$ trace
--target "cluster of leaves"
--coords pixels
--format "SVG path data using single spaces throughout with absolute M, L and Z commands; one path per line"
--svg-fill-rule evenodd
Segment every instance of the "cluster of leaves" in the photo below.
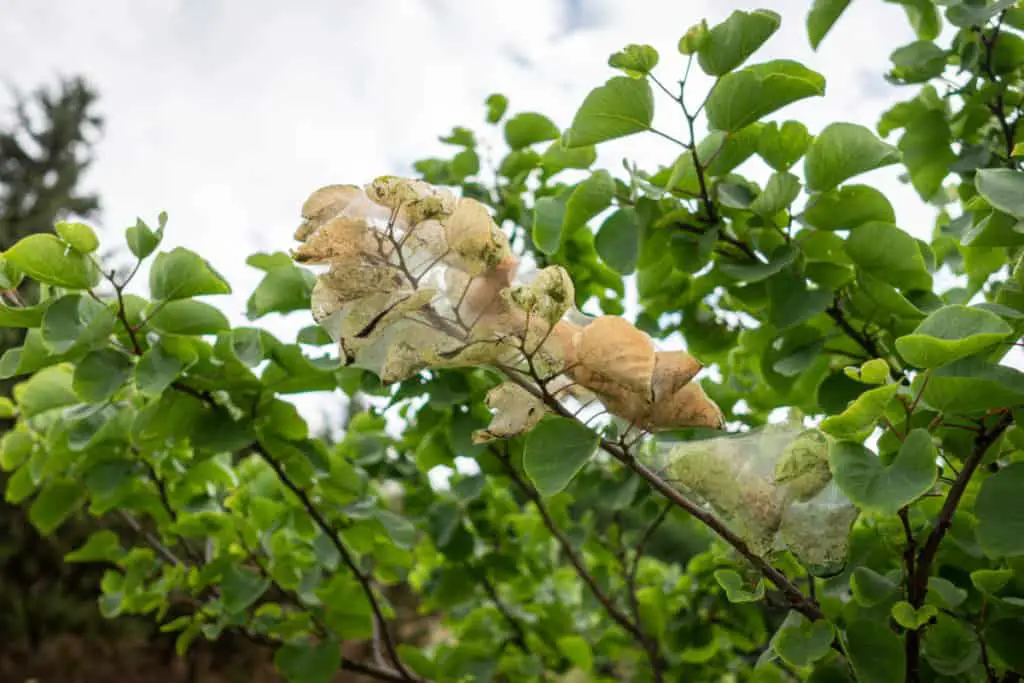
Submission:
M 28 236 L 3 254 L 1 325 L 29 328 L 24 345 L 0 358 L 0 376 L 26 378 L 5 410 L 19 421 L 3 440 L 0 463 L 12 473 L 5 497 L 27 504 L 34 524 L 48 532 L 83 510 L 105 525 L 67 560 L 109 563 L 99 604 L 105 615 L 150 614 L 187 643 L 234 629 L 275 648 L 279 669 L 292 681 L 328 681 L 339 667 L 383 680 L 859 680 L 1017 680 L 1024 672 L 1019 643 L 1024 626 L 1024 440 L 1016 420 L 1024 403 L 1024 373 L 1000 363 L 1024 331 L 1024 178 L 1016 136 L 1024 81 L 1024 12 L 1011 2 L 902 3 L 919 39 L 893 53 L 890 81 L 918 86 L 917 95 L 885 112 L 875 130 L 840 122 L 813 134 L 797 121 L 765 120 L 795 101 L 823 95 L 826 78 L 791 60 L 746 64 L 781 23 L 771 11 L 736 12 L 716 27 L 702 22 L 680 37 L 679 50 L 716 82 L 695 107 L 684 75 L 672 89 L 656 77 L 657 51 L 633 44 L 608 59 L 622 73 L 588 94 L 566 132 L 538 112 L 509 115 L 501 95 L 487 100 L 487 121 L 501 128 L 509 150 L 493 169 L 482 167 L 475 133 L 460 127 L 444 138 L 457 152 L 416 164 L 427 182 L 450 185 L 491 208 L 520 256 L 570 274 L 578 308 L 596 302 L 607 315 L 623 313 L 624 275 L 636 275 L 640 327 L 654 339 L 681 334 L 689 352 L 718 372 L 702 386 L 732 424 L 760 428 L 779 407 L 818 417 L 828 445 L 828 479 L 857 509 L 846 566 L 823 577 L 784 547 L 761 547 L 645 459 L 648 450 L 716 436 L 694 429 L 648 435 L 634 424 L 591 428 L 548 391 L 542 375 L 508 372 L 551 412 L 526 434 L 476 444 L 471 436 L 491 420 L 484 398 L 503 378 L 492 367 L 432 368 L 386 388 L 367 370 L 341 365 L 322 329 L 306 327 L 291 344 L 255 327 L 235 327 L 203 297 L 226 293 L 229 285 L 201 256 L 181 248 L 156 253 L 164 232 L 140 222 L 125 234 L 138 265 L 124 277 L 104 269 L 95 256 L 98 240 L 84 224 L 58 224 L 55 234 Z M 280 252 L 249 258 L 266 275 L 248 302 L 248 317 L 309 310 L 316 277 Z M 381 407 L 355 414 L 335 446 L 314 438 L 287 395 L 336 390 L 374 395 Z M 889 199 L 858 176 L 895 163 L 938 216 L 930 240 L 898 228 Z M 624 179 L 595 168 L 596 144 L 648 132 L 679 148 L 674 164 L 648 172 L 630 165 Z M 384 587 L 407 584 L 441 623 L 428 642 L 400 642 Z M 849 0 L 816 0 L 807 21 L 812 44 L 822 40 Z M 678 111 L 689 140 L 652 128 L 656 95 Z M 432 487 L 427 473 L 462 456 L 480 470 Z M 339 641 L 370 638 L 378 655 L 371 661 L 341 660 Z M 125 292 L 142 262 L 150 258 L 148 297 Z M 22 276 L 41 283 L 38 299 L 26 303 L 17 291 Z M 762 185 L 738 173 L 763 162 L 771 173 Z M 403 420 L 400 436 L 386 429 L 385 409 Z M 697 124 L 706 118 L 710 134 L 697 140 Z M 945 27 L 952 43 L 935 44 Z

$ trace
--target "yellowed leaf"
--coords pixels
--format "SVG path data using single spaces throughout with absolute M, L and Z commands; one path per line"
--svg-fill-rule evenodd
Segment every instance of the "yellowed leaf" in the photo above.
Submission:
M 494 413 L 492 420 L 485 429 L 476 431 L 473 435 L 473 441 L 478 444 L 495 440 L 510 438 L 529 431 L 541 420 L 547 410 L 542 401 L 521 387 L 511 382 L 505 382 L 491 390 L 487 396 L 487 405 Z

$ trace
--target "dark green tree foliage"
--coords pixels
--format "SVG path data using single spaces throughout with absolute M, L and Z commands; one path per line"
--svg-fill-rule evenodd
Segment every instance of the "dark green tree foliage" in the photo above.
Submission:
M 901 1 L 917 39 L 893 53 L 890 81 L 908 86 L 909 98 L 882 114 L 875 129 L 840 121 L 814 132 L 785 116 L 788 104 L 823 95 L 827 78 L 791 60 L 757 61 L 783 18 L 768 9 L 734 13 L 718 26 L 698 23 L 678 39 L 687 71 L 663 74 L 655 47 L 631 44 L 609 59 L 617 73 L 586 96 L 571 122 L 554 122 L 538 112 L 511 113 L 500 94 L 487 99 L 485 118 L 508 145 L 492 168 L 482 157 L 476 132 L 460 126 L 443 139 L 453 154 L 414 165 L 428 183 L 458 187 L 460 200 L 427 184 L 382 177 L 366 186 L 323 188 L 306 202 L 295 254 L 255 254 L 247 262 L 265 274 L 245 310 L 251 322 L 271 313 L 314 314 L 321 322 L 284 341 L 255 326 L 235 327 L 208 301 L 231 287 L 201 256 L 182 248 L 160 250 L 166 218 L 128 228 L 127 247 L 150 271 L 147 296 L 125 293 L 130 278 L 97 266 L 95 234 L 85 225 L 60 223 L 5 250 L 6 277 L 41 282 L 44 297 L 33 307 L 7 295 L 2 324 L 29 329 L 24 344 L 0 357 L 0 375 L 20 379 L 10 411 L 18 422 L 0 446 L 0 465 L 11 474 L 4 495 L 47 534 L 78 518 L 105 525 L 65 559 L 106 565 L 99 605 L 105 616 L 146 615 L 178 637 L 178 648 L 233 632 L 273 649 L 277 669 L 293 683 L 327 683 L 339 670 L 385 681 L 977 681 L 1012 683 L 1024 676 L 1024 436 L 1016 421 L 1024 407 L 1024 372 L 1000 363 L 1024 331 L 1024 178 L 1019 127 L 1024 92 L 1024 17 L 1015 2 Z M 689 353 L 715 369 L 697 377 L 659 365 L 649 338 L 622 321 L 600 323 L 631 343 L 585 342 L 587 323 L 565 311 L 572 304 L 622 314 L 626 274 L 636 274 L 639 328 L 655 341 L 681 334 Z M 288 396 L 326 390 L 367 400 L 335 444 L 316 439 Z M 904 230 L 868 172 L 896 164 L 937 218 L 930 237 Z M 658 169 L 596 169 L 596 145 L 631 135 L 659 135 L 673 164 Z M 673 400 L 696 381 L 722 411 L 728 432 L 701 428 L 643 430 L 718 421 L 680 409 L 664 422 L 649 420 L 658 380 L 669 383 Z M 503 292 L 499 313 L 483 331 L 461 314 L 472 285 Z M 437 626 L 423 639 L 398 622 L 389 590 L 411 593 Z M 819 45 L 850 1 L 815 0 L 806 21 L 810 42 Z M 430 486 L 428 473 L 461 457 L 475 461 L 479 472 L 453 474 L 448 487 Z M 528 346 L 534 314 L 550 327 L 580 328 L 551 353 L 548 334 Z M 531 259 L 548 270 L 530 285 L 509 285 L 510 263 Z M 441 263 L 477 276 L 460 289 L 422 276 Z M 479 332 L 488 358 L 445 344 Z M 653 128 L 654 109 L 673 111 L 682 134 Z M 710 92 L 694 92 L 688 74 L 697 67 L 716 79 Z M 405 260 L 420 248 L 439 252 L 433 262 Z M 320 259 L 335 269 L 319 275 L 300 263 Z M 765 426 L 779 409 L 789 409 L 791 424 Z M 351 641 L 369 642 L 372 655 L 344 649 Z M 528 311 L 521 334 L 507 324 Z M 466 204 L 474 219 L 454 219 Z

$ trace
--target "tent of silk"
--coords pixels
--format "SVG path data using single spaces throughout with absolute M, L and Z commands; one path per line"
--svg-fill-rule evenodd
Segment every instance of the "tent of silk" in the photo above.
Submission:
M 311 298 L 314 317 L 338 343 L 344 363 L 372 370 L 385 382 L 401 381 L 426 368 L 484 365 L 495 367 L 511 378 L 488 393 L 487 406 L 494 412 L 490 425 L 473 436 L 476 441 L 510 438 L 532 429 L 547 412 L 543 394 L 549 399 L 599 400 L 609 412 L 647 431 L 724 426 L 721 412 L 694 380 L 702 364 L 684 351 L 658 351 L 650 337 L 622 318 L 605 315 L 589 321 L 575 310 L 573 282 L 559 265 L 542 269 L 526 281 L 517 281 L 518 260 L 484 204 L 416 180 L 381 176 L 365 187 L 332 184 L 313 193 L 302 208 L 303 221 L 294 237 L 303 243 L 293 252 L 297 262 L 329 266 L 318 279 Z M 822 432 L 785 426 L 677 445 L 655 445 L 660 465 L 677 485 L 715 510 L 758 553 L 789 549 L 815 573 L 829 574 L 845 564 L 848 532 L 857 511 L 830 479 L 827 438 Z

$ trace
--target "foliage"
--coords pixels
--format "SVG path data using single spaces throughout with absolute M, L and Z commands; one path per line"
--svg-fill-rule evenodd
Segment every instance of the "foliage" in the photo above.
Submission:
M 795 121 L 761 119 L 823 92 L 825 77 L 789 60 L 749 63 L 781 19 L 769 10 L 735 14 L 720 26 L 695 25 L 678 48 L 717 81 L 696 108 L 684 74 L 676 90 L 657 80 L 658 53 L 651 46 L 629 45 L 608 61 L 622 72 L 588 94 L 565 133 L 538 112 L 508 115 L 505 97 L 488 98 L 486 120 L 502 132 L 509 151 L 491 170 L 481 163 L 476 133 L 460 127 L 444 138 L 454 154 L 416 164 L 425 182 L 382 176 L 364 186 L 328 185 L 306 201 L 294 256 L 261 253 L 249 261 L 266 275 L 248 304 L 248 318 L 311 310 L 318 323 L 290 343 L 256 327 L 232 328 L 205 298 L 231 289 L 198 253 L 157 251 L 164 231 L 141 222 L 125 236 L 139 263 L 150 260 L 148 297 L 127 292 L 131 279 L 103 268 L 88 233 L 62 226 L 45 240 L 25 240 L 5 252 L 8 276 L 40 280 L 40 299 L 24 309 L 12 294 L 8 319 L 30 328 L 24 345 L 0 358 L 3 374 L 26 378 L 14 394 L 18 424 L 1 446 L 8 500 L 25 504 L 35 525 L 48 531 L 84 513 L 110 522 L 68 560 L 107 562 L 100 605 L 105 615 L 147 614 L 178 635 L 179 648 L 235 630 L 276 649 L 276 665 L 290 681 L 327 681 L 338 668 L 385 680 L 938 680 L 1017 680 L 1023 673 L 1018 641 L 1024 629 L 1020 410 L 1024 405 L 1024 374 L 1000 362 L 1021 336 L 1024 307 L 1018 126 L 1024 20 L 1013 3 L 930 3 L 903 3 L 919 40 L 895 52 L 889 79 L 918 91 L 882 115 L 876 131 L 840 122 L 814 134 Z M 371 397 L 336 445 L 314 438 L 288 396 L 336 390 Z M 595 168 L 595 144 L 639 133 L 658 135 L 679 150 L 674 164 L 648 172 L 627 163 L 624 178 Z M 928 240 L 897 227 L 890 202 L 863 174 L 895 163 L 938 218 Z M 401 641 L 384 586 L 409 586 L 441 626 L 427 642 Z M 810 40 L 818 44 L 849 3 L 815 2 L 808 21 Z M 652 128 L 654 106 L 677 107 L 689 140 Z M 340 656 L 339 641 L 371 639 L 378 655 L 370 661 Z M 639 296 L 635 326 L 621 318 L 627 273 Z M 475 462 L 436 486 L 427 475 L 457 460 Z M 772 169 L 762 184 L 749 177 L 759 158 Z M 658 350 L 679 335 L 687 352 Z M 711 132 L 697 140 L 695 123 L 704 115 Z M 784 407 L 794 424 L 769 425 Z

